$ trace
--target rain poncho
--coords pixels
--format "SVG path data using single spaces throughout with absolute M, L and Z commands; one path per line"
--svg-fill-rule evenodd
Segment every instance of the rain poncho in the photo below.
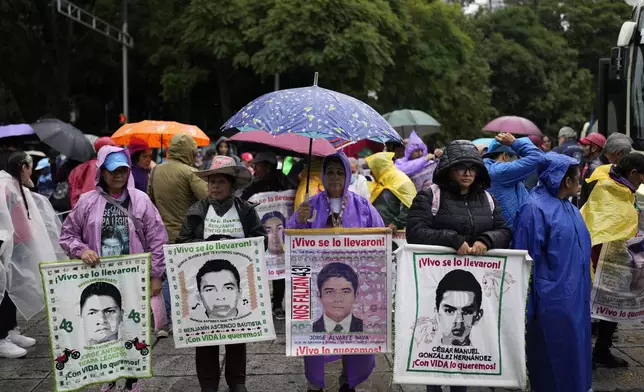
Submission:
M 29 319 L 42 310 L 45 304 L 41 278 L 38 267 L 40 262 L 49 262 L 65 259 L 64 255 L 58 244 L 59 222 L 51 205 L 45 197 L 31 192 L 25 186 L 23 189 L 29 212 L 29 218 L 17 180 L 5 171 L 0 171 L 0 230 L 0 240 L 2 244 L 0 248 L 0 302 L 4 296 L 6 290 L 20 313 L 25 319 Z
M 309 184 L 309 198 L 323 191 L 324 189 L 322 182 L 322 160 L 315 158 L 311 163 L 310 179 Z M 296 210 L 305 199 L 306 193 L 307 169 L 306 167 L 299 173 L 299 183 L 294 201 L 294 210 Z
M 346 205 L 342 218 L 342 228 L 348 228 L 385 227 L 382 219 L 376 210 L 367 200 L 348 191 L 351 171 L 349 161 L 343 153 L 339 153 L 333 156 L 339 156 L 344 164 L 346 176 L 344 191 L 344 196 L 346 200 Z M 331 212 L 326 191 L 324 191 L 311 198 L 309 202 L 311 214 L 316 211 L 316 220 L 301 225 L 298 220 L 298 215 L 296 211 L 287 224 L 287 228 L 294 229 L 326 228 Z M 369 377 L 375 366 L 375 355 L 347 355 L 347 366 L 349 386 L 353 387 L 363 382 Z M 304 358 L 306 378 L 320 387 L 324 387 L 324 363 L 338 360 L 341 356 L 310 356 Z
M 388 223 L 395 223 L 398 229 L 406 227 L 407 215 L 417 192 L 415 186 L 407 176 L 395 166 L 392 160 L 393 153 L 382 152 L 373 155 L 365 159 L 375 180 L 369 183 L 371 194 L 371 202 L 380 213 L 384 221 Z M 386 195 L 391 191 L 390 198 Z
M 82 195 L 78 203 L 64 221 L 60 241 L 62 247 L 70 257 L 79 259 L 84 250 L 93 250 L 100 254 L 103 217 L 107 201 L 102 195 L 106 193 L 99 185 L 101 173 L 101 168 L 107 156 L 111 153 L 125 151 L 121 147 L 105 146 L 99 150 L 96 166 L 95 189 Z M 146 194 L 135 188 L 131 173 L 126 188 L 130 200 L 128 210 L 139 222 L 142 228 L 141 239 L 132 220 L 128 218 L 129 254 L 135 254 L 147 252 L 151 253 L 152 264 L 151 277 L 156 278 L 161 278 L 165 271 L 163 247 L 168 241 L 168 237 L 159 213 Z
M 578 161 L 564 155 L 548 154 L 542 166 L 539 185 L 534 189 L 518 212 L 514 230 L 514 248 L 527 250 L 534 261 L 533 277 L 527 305 L 526 344 L 528 367 L 532 392 L 586 392 L 590 390 L 592 378 L 591 371 L 590 292 L 590 275 L 591 243 L 590 236 L 579 211 L 571 202 L 557 197 L 560 184 L 570 165 L 578 165 Z
M 437 160 L 427 160 L 428 151 L 427 147 L 420 137 L 413 131 L 409 138 L 405 148 L 405 157 L 395 160 L 395 165 L 412 180 L 418 192 L 432 184 L 433 174 L 437 165 Z M 422 150 L 422 156 L 416 159 L 410 159 L 411 154 L 418 150 Z
M 597 182 L 581 210 L 581 213 L 590 232 L 593 246 L 614 241 L 624 241 L 636 235 L 638 226 L 638 213 L 634 206 L 635 200 L 635 194 L 627 186 L 622 184 L 611 177 L 611 171 L 612 165 L 604 165 L 596 168 L 591 176 L 587 179 L 588 183 Z
M 511 162 L 498 162 L 490 158 L 484 158 L 484 163 L 489 173 L 491 180 L 491 185 L 488 190 L 498 201 L 501 206 L 503 215 L 510 228 L 513 228 L 516 213 L 528 197 L 528 192 L 523 181 L 529 177 L 544 160 L 545 154 L 538 148 L 527 137 L 514 140 L 512 144 L 511 148 L 521 158 Z M 499 142 L 493 141 L 488 151 L 492 151 L 494 144 Z

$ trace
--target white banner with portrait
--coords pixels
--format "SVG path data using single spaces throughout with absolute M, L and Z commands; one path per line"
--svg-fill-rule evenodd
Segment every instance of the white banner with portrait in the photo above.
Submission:
M 52 263 L 41 263 L 40 267 L 46 299 L 47 313 L 56 391 L 67 391 L 76 390 L 91 384 L 111 382 L 123 377 L 132 378 L 148 378 L 152 376 L 150 339 L 151 315 L 149 303 L 149 253 L 111 258 L 103 258 L 98 266 L 90 267 L 79 261 Z
M 391 350 L 391 235 L 389 229 L 372 228 L 368 229 L 329 229 L 287 230 L 287 267 L 289 272 L 286 287 L 287 308 L 290 314 L 286 327 L 287 356 L 298 356 L 385 353 Z
M 293 213 L 293 208 L 296 190 L 288 190 L 279 192 L 267 192 L 256 194 L 249 198 L 249 202 L 258 203 L 258 205 L 255 209 L 258 214 L 267 233 L 268 239 L 268 246 L 265 254 L 268 276 L 270 280 L 281 279 L 285 278 L 285 259 L 284 234 L 287 221 Z
M 395 314 L 396 332 L 394 374 L 394 383 L 409 384 L 479 386 L 511 388 L 524 388 L 527 381 L 525 347 L 525 313 L 531 262 L 526 252 L 517 250 L 492 250 L 481 256 L 459 256 L 450 248 L 431 246 L 405 245 L 398 250 L 398 277 L 396 298 L 397 308 Z
M 164 246 L 167 275 L 170 287 L 172 310 L 172 321 L 175 345 L 178 348 L 186 347 L 220 345 L 271 340 L 276 338 L 272 317 L 270 296 L 264 254 L 264 237 L 245 239 L 181 244 Z

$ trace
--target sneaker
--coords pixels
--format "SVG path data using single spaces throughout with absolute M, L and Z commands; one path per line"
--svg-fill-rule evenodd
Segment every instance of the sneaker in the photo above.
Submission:
M 11 341 L 7 339 L 0 339 L 0 357 L 9 358 L 11 359 L 23 357 L 27 354 L 27 350 L 18 346 Z
M 169 336 L 169 332 L 164 329 L 159 329 L 156 333 L 156 337 L 159 339 L 164 338 L 168 338 Z
M 18 328 L 8 331 L 7 339 L 19 347 L 26 348 L 34 346 L 36 343 L 36 339 L 32 338 L 21 335 L 21 334 Z
M 116 392 L 117 390 L 117 386 L 116 382 L 111 382 L 113 383 L 103 384 L 101 387 L 100 392 Z
M 273 311 L 273 316 L 278 320 L 285 320 L 285 310 L 280 307 L 278 308 L 274 308 Z

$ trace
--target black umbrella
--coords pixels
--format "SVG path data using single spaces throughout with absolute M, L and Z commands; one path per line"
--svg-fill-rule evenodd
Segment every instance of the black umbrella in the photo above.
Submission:
M 91 143 L 80 130 L 69 124 L 56 119 L 44 119 L 30 125 L 42 142 L 69 158 L 79 162 L 85 162 L 92 158 L 94 154 L 94 150 Z

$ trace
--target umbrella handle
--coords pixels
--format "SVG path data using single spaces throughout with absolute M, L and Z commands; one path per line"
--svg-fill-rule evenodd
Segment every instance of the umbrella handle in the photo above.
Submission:
M 311 213 L 311 217 L 307 219 L 307 222 L 311 223 L 315 221 L 317 216 L 317 210 L 312 210 Z M 309 199 L 309 193 L 307 188 L 307 191 L 305 195 L 305 199 L 308 203 Z

